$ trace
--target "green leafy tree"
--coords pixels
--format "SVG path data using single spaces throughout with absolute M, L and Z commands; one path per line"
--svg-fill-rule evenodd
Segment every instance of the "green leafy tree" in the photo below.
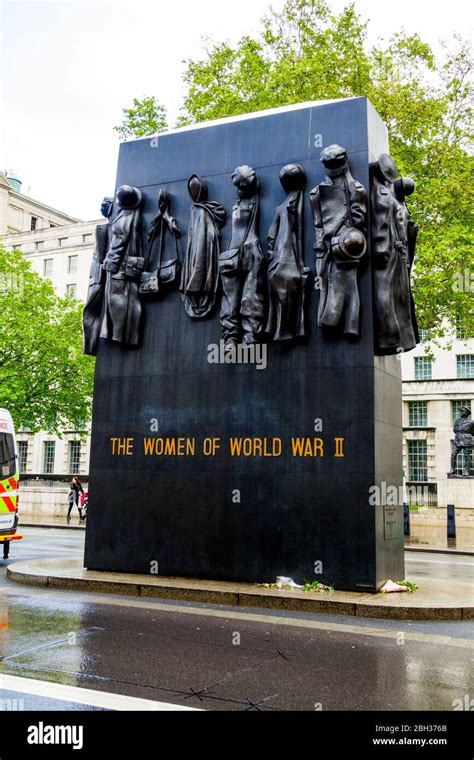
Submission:
M 133 107 L 123 109 L 123 119 L 120 125 L 114 127 L 122 140 L 132 137 L 143 137 L 155 135 L 168 129 L 166 108 L 158 102 L 154 95 L 150 97 L 145 97 L 141 100 L 135 98 L 133 102 Z
M 415 34 L 398 33 L 370 48 L 367 41 L 367 23 L 358 15 L 352 2 L 338 14 L 333 13 L 325 0 L 288 0 L 280 12 L 271 10 L 254 36 L 244 36 L 234 47 L 226 42 L 207 43 L 202 59 L 188 61 L 184 76 L 186 93 L 178 126 L 305 101 L 367 95 L 388 127 L 391 152 L 403 174 L 416 180 L 416 193 L 410 199 L 410 208 L 421 229 L 414 274 L 414 290 L 420 327 L 431 330 L 434 338 L 443 336 L 446 323 L 458 323 L 466 333 L 474 335 L 474 312 L 472 305 L 474 270 L 470 225 L 472 157 L 468 150 L 472 112 L 469 100 L 472 62 L 468 45 L 458 36 L 454 38 L 443 63 L 438 63 L 430 47 Z
M 20 251 L 8 252 L 0 245 L 0 299 L 1 309 L 0 332 L 0 406 L 10 410 L 17 428 L 24 426 L 34 431 L 42 429 L 57 433 L 65 429 L 84 430 L 90 417 L 94 364 L 94 359 L 82 354 L 82 304 L 69 298 L 60 298 L 55 293 L 52 283 L 35 273 Z

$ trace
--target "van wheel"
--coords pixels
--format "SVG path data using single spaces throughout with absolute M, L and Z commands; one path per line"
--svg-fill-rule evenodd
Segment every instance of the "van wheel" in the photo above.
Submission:
M 3 559 L 8 559 L 9 555 L 9 551 L 10 543 L 9 541 L 4 541 L 3 546 Z

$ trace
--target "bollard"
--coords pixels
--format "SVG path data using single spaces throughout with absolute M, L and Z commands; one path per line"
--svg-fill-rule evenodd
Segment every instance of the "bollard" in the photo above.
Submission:
M 410 533 L 410 515 L 409 504 L 404 502 L 403 504 L 404 514 L 404 535 L 409 537 Z
M 456 538 L 455 510 L 455 506 L 452 504 L 447 504 L 447 538 Z

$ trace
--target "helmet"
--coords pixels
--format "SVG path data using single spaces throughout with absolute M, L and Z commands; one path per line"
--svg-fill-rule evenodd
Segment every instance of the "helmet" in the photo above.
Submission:
M 354 227 L 346 228 L 336 237 L 331 239 L 331 248 L 334 258 L 337 263 L 344 263 L 357 262 L 365 253 L 367 246 L 366 238 L 361 231 Z
M 399 177 L 394 183 L 394 188 L 396 197 L 400 202 L 404 202 L 406 197 L 409 197 L 415 190 L 415 183 L 411 178 L 407 177 Z
M 299 190 L 304 188 L 306 181 L 306 176 L 302 167 L 297 163 L 285 165 L 280 171 L 279 176 L 280 181 L 284 189 L 288 192 L 295 190 Z
M 136 208 L 140 205 L 142 198 L 142 193 L 138 188 L 128 185 L 122 185 L 117 189 L 116 196 L 117 202 L 122 209 L 132 209 Z
M 202 202 L 206 201 L 208 196 L 208 192 L 207 185 L 203 178 L 198 175 L 199 174 L 192 174 L 187 183 L 189 195 L 194 203 Z
M 382 179 L 392 183 L 397 179 L 398 175 L 398 170 L 394 161 L 388 154 L 382 153 L 384 154 L 380 154 L 377 160 L 372 166 L 374 170 L 380 174 Z

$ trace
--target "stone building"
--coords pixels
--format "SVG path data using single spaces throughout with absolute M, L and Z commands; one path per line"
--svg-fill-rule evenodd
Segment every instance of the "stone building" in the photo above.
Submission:
M 0 234 L 2 244 L 9 249 L 20 250 L 38 274 L 51 280 L 58 294 L 62 296 L 67 294 L 82 301 L 86 299 L 89 271 L 95 236 L 95 226 L 104 219 L 84 222 L 22 195 L 20 181 L 0 173 Z M 89 462 L 89 431 L 65 430 L 60 438 L 45 431 L 34 433 L 27 430 L 17 430 L 20 462 L 20 470 L 23 476 L 22 512 L 36 511 L 63 514 L 66 501 L 68 476 L 77 473 L 87 481 Z
M 461 406 L 468 405 L 474 414 L 474 340 L 463 335 L 461 331 L 457 330 L 451 335 L 452 343 L 450 348 L 439 348 L 432 344 L 433 360 L 425 356 L 426 342 L 422 343 L 412 351 L 402 356 L 403 398 L 403 462 L 406 485 L 410 488 L 406 499 L 412 503 L 443 507 L 452 504 L 457 508 L 474 508 L 474 478 L 447 479 L 447 474 L 450 470 L 451 442 L 453 438 L 453 426 Z M 457 458 L 457 474 L 461 475 L 465 465 L 464 454 L 460 453 Z M 425 333 L 424 338 L 429 341 L 429 334 Z M 474 469 L 471 464 L 471 475 L 474 476 Z

